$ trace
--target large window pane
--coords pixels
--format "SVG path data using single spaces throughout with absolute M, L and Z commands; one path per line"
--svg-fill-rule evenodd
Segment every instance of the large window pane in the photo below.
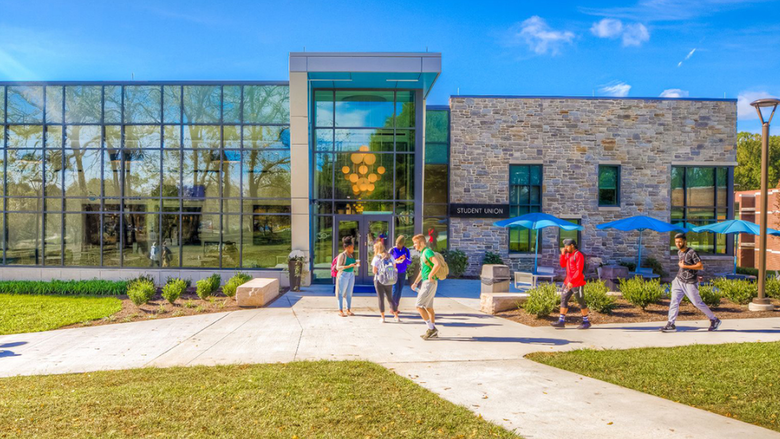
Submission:
M 5 120 L 5 91 L 5 87 L 4 86 L 0 86 L 0 102 L 3 102 L 3 105 L 0 105 L 0 124 L 2 124 Z
M 63 160 L 63 153 L 61 149 L 45 150 L 44 176 L 45 184 L 44 192 L 46 197 L 61 196 L 62 194 Z M 99 162 L 96 164 L 99 174 L 100 170 L 100 164 Z M 99 192 L 100 182 L 98 179 L 97 186 Z
M 182 147 L 181 136 L 181 126 L 175 125 L 166 125 L 164 127 L 163 148 L 169 148 L 174 149 Z
M 290 156 L 289 151 L 265 150 L 250 150 L 243 152 L 243 196 L 250 198 L 285 198 L 289 199 L 291 183 Z
M 440 203 L 444 204 L 448 203 L 448 166 L 439 164 L 426 164 L 425 167 L 424 203 Z
M 63 123 L 63 86 L 48 86 L 46 89 L 46 114 L 45 118 L 47 123 Z
M 335 156 L 337 160 L 335 182 L 335 199 L 380 199 L 393 200 L 393 173 L 394 169 L 393 154 L 340 153 Z M 399 187 L 403 185 L 404 181 L 400 181 Z
M 220 244 L 220 218 L 218 214 L 187 214 L 182 215 L 182 267 L 219 268 Z
M 101 230 L 100 217 L 100 213 L 67 213 L 65 216 L 65 232 L 64 236 L 65 248 L 65 260 L 64 264 L 67 266 L 99 266 L 101 253 L 100 248 Z
M 219 126 L 185 126 L 183 144 L 184 148 L 205 149 L 219 149 L 221 146 L 221 131 Z
M 241 222 L 241 215 L 222 215 L 222 268 L 238 268 L 240 264 Z
M 318 90 L 314 92 L 315 110 L 315 126 L 320 127 L 332 127 L 334 124 L 334 100 L 333 91 L 329 90 Z
M 241 111 L 241 86 L 223 86 L 223 123 L 240 123 L 241 119 L 240 115 Z
M 124 106 L 124 111 L 125 123 L 161 123 L 162 93 L 160 86 L 124 86 L 125 95 Z
M 618 198 L 619 192 L 619 166 L 610 166 L 600 165 L 598 169 L 598 202 L 600 206 L 618 206 L 619 202 Z
M 289 149 L 290 145 L 290 140 L 289 127 L 285 126 L 244 126 L 243 139 L 243 147 L 247 149 L 254 148 L 270 148 Z
M 684 197 L 684 180 L 685 168 L 681 167 L 672 167 L 671 184 L 671 206 L 685 206 Z
M 231 125 L 226 125 L 222 127 L 223 148 L 232 149 L 237 149 L 241 148 L 241 126 Z
M 415 156 L 411 154 L 397 154 L 396 157 L 395 181 L 396 191 L 396 200 L 414 200 L 414 183 L 415 177 L 414 166 Z
M 187 198 L 219 197 L 220 165 L 221 163 L 218 151 L 204 150 L 185 150 L 183 158 L 183 195 Z
M 63 218 L 61 213 L 52 214 L 47 212 L 44 216 L 45 235 L 44 233 L 44 265 L 51 266 L 59 266 L 63 264 L 62 257 L 62 220 Z
M 125 196 L 159 196 L 160 180 L 160 150 L 142 150 L 128 151 L 123 152 L 125 180 Z
M 176 85 L 172 86 L 166 86 L 163 87 L 164 111 L 164 123 L 181 123 L 181 86 Z
M 289 124 L 289 86 L 244 86 L 243 113 L 244 123 L 275 124 Z
M 354 152 L 367 150 L 374 152 L 393 152 L 393 130 L 356 129 L 348 130 L 335 130 L 335 148 L 337 152 Z
M 411 130 L 396 130 L 395 141 L 395 147 L 397 152 L 415 152 L 415 131 Z
M 122 122 L 122 90 L 121 86 L 104 86 L 104 97 L 105 101 L 104 106 L 104 122 L 113 124 Z
M 7 86 L 7 122 L 12 123 L 31 124 L 43 122 L 44 87 L 40 86 Z
M 221 90 L 219 86 L 184 86 L 184 93 L 183 97 L 184 105 L 184 123 L 219 123 L 221 118 Z
M 137 210 L 124 214 L 124 245 L 122 254 L 123 266 L 132 267 L 146 267 L 157 268 L 162 266 L 163 257 L 162 256 L 163 251 L 159 229 L 159 222 L 160 218 L 159 214 L 154 214 L 146 213 L 142 210 Z
M 42 230 L 42 213 L 7 213 L 6 220 L 6 235 L 7 239 L 6 256 L 6 265 L 37 265 L 41 264 L 42 248 L 41 238 Z
M 109 149 L 104 150 L 103 157 L 103 184 L 104 196 L 109 197 L 121 197 L 121 177 L 122 153 L 117 149 Z
M 426 121 L 425 130 L 426 144 L 429 142 L 437 142 L 446 143 L 449 139 L 449 112 L 445 110 L 430 110 L 426 112 Z
M 120 236 L 121 232 L 120 219 L 120 214 L 116 213 L 102 214 L 102 260 L 103 266 L 110 267 L 115 267 L 119 266 L 120 260 Z
M 65 119 L 66 123 L 100 123 L 102 115 L 102 87 L 98 86 L 65 86 Z
M 181 151 L 177 150 L 163 150 L 162 155 L 162 170 L 163 186 L 162 197 L 178 197 L 181 193 Z
M 102 178 L 101 173 L 102 151 L 98 150 L 94 150 L 72 149 L 73 150 L 66 150 L 66 164 L 64 177 L 66 196 L 71 197 L 88 197 L 99 198 L 101 193 L 101 184 Z
M 62 148 L 63 144 L 63 130 L 61 126 L 51 125 L 46 127 L 46 132 L 45 147 L 49 149 L 58 149 Z M 0 127 L 0 129 L 0 135 L 2 132 Z
M 314 236 L 314 252 L 312 278 L 318 280 L 331 280 L 330 268 L 333 257 L 333 252 L 332 248 L 333 242 L 333 217 L 329 216 L 315 216 L 313 228 Z M 398 228 L 396 225 L 396 234 L 398 234 Z M 247 266 L 245 262 L 244 267 Z
M 66 129 L 66 142 L 65 147 L 70 149 L 101 148 L 101 126 L 68 126 Z
M 335 126 L 340 127 L 393 127 L 394 93 L 390 91 L 339 90 L 335 94 Z
M 180 216 L 177 214 L 162 214 L 162 238 L 163 242 L 162 255 L 162 264 L 165 268 L 169 267 L 171 268 L 180 267 L 180 240 L 179 236 L 180 230 Z
M 317 151 L 333 151 L 334 147 L 334 130 L 330 129 L 317 129 L 315 132 L 315 147 Z
M 728 193 L 727 168 L 720 167 L 716 168 L 717 188 L 717 207 L 727 207 Z
M 415 120 L 416 116 L 414 96 L 416 92 L 410 91 L 398 91 L 396 94 L 396 102 L 395 119 L 397 127 L 415 127 Z
M 41 197 L 43 185 L 43 154 L 42 150 L 7 150 L 7 167 L 6 171 L 7 179 L 7 195 L 11 197 L 24 196 Z
M 333 198 L 333 190 L 334 154 L 330 153 L 317 153 L 315 156 L 314 183 L 314 197 L 321 199 L 329 199 Z M 351 161 L 349 165 L 344 164 L 351 167 Z
M 715 200 L 715 168 L 707 167 L 688 167 L 686 174 L 687 200 L 687 206 L 714 206 Z
M 141 125 L 139 126 L 125 126 L 125 147 L 132 149 L 159 149 L 161 146 L 161 135 L 159 126 L 147 126 Z
M 509 169 L 510 191 L 509 197 L 510 211 L 510 216 L 514 217 L 533 212 L 541 212 L 542 165 L 510 165 Z M 509 252 L 534 252 L 535 231 L 516 227 L 509 229 Z
M 241 197 L 241 160 L 242 158 L 241 151 L 233 150 L 223 150 L 222 155 L 222 198 Z
M 7 141 L 8 148 L 43 148 L 43 127 L 39 125 L 12 126 L 8 126 L 7 133 Z
M 291 250 L 291 217 L 284 215 L 244 215 L 242 231 L 243 263 L 243 268 L 285 268 L 286 264 L 286 258 Z

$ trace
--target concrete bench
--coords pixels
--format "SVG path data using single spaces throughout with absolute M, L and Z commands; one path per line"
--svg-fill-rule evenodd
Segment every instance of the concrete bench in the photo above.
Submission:
M 481 311 L 492 315 L 504 311 L 517 308 L 521 304 L 525 302 L 529 297 L 529 293 L 484 293 L 480 295 L 480 307 Z
M 267 278 L 255 278 L 237 287 L 236 300 L 239 307 L 260 307 L 264 306 L 279 295 L 279 280 Z

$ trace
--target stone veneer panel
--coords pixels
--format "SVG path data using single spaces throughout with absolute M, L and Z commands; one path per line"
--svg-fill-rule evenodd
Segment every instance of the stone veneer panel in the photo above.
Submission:
M 692 162 L 716 165 L 730 164 L 736 161 L 736 100 L 698 100 L 452 97 L 450 101 L 451 113 L 451 151 L 450 202 L 455 203 L 507 204 L 509 195 L 509 164 L 514 163 L 541 163 L 543 167 L 543 211 L 558 216 L 581 215 L 583 228 L 580 249 L 586 254 L 602 258 L 606 264 L 636 258 L 638 233 L 595 229 L 597 224 L 635 215 L 647 215 L 666 221 L 670 218 L 671 162 Z M 452 218 L 450 222 L 450 246 L 469 254 L 469 274 L 477 275 L 485 251 L 499 252 L 516 269 L 533 266 L 533 257 L 509 257 L 507 230 L 492 226 L 493 221 Z M 621 210 L 599 209 L 597 197 L 597 172 L 599 162 L 621 163 Z M 646 231 L 643 236 L 643 256 L 652 256 L 665 264 L 668 272 L 676 271 L 676 261 L 669 257 L 669 235 Z M 547 228 L 541 238 L 540 265 L 557 266 L 557 230 Z M 729 269 L 729 258 L 715 257 L 705 260 L 708 275 Z

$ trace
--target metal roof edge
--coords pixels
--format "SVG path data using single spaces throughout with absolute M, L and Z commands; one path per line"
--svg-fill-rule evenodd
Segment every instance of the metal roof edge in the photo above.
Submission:
M 560 96 L 538 95 L 454 95 L 450 95 L 450 98 L 481 98 L 504 99 L 565 99 L 588 100 L 646 100 L 675 101 L 709 101 L 732 102 L 736 103 L 738 99 L 720 98 L 677 98 L 655 97 L 621 97 L 595 96 Z

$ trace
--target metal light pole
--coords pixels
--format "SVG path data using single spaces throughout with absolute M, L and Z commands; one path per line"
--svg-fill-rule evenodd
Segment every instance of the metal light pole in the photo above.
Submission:
M 765 294 L 766 272 L 767 236 L 768 218 L 768 183 L 769 137 L 769 127 L 778 104 L 780 104 L 780 100 L 768 98 L 757 100 L 751 103 L 756 109 L 762 124 L 761 174 L 761 190 L 759 252 L 758 283 L 758 297 L 753 300 L 749 305 L 750 311 L 772 311 L 774 308 Z M 765 120 L 761 110 L 763 108 L 772 108 L 767 120 Z

